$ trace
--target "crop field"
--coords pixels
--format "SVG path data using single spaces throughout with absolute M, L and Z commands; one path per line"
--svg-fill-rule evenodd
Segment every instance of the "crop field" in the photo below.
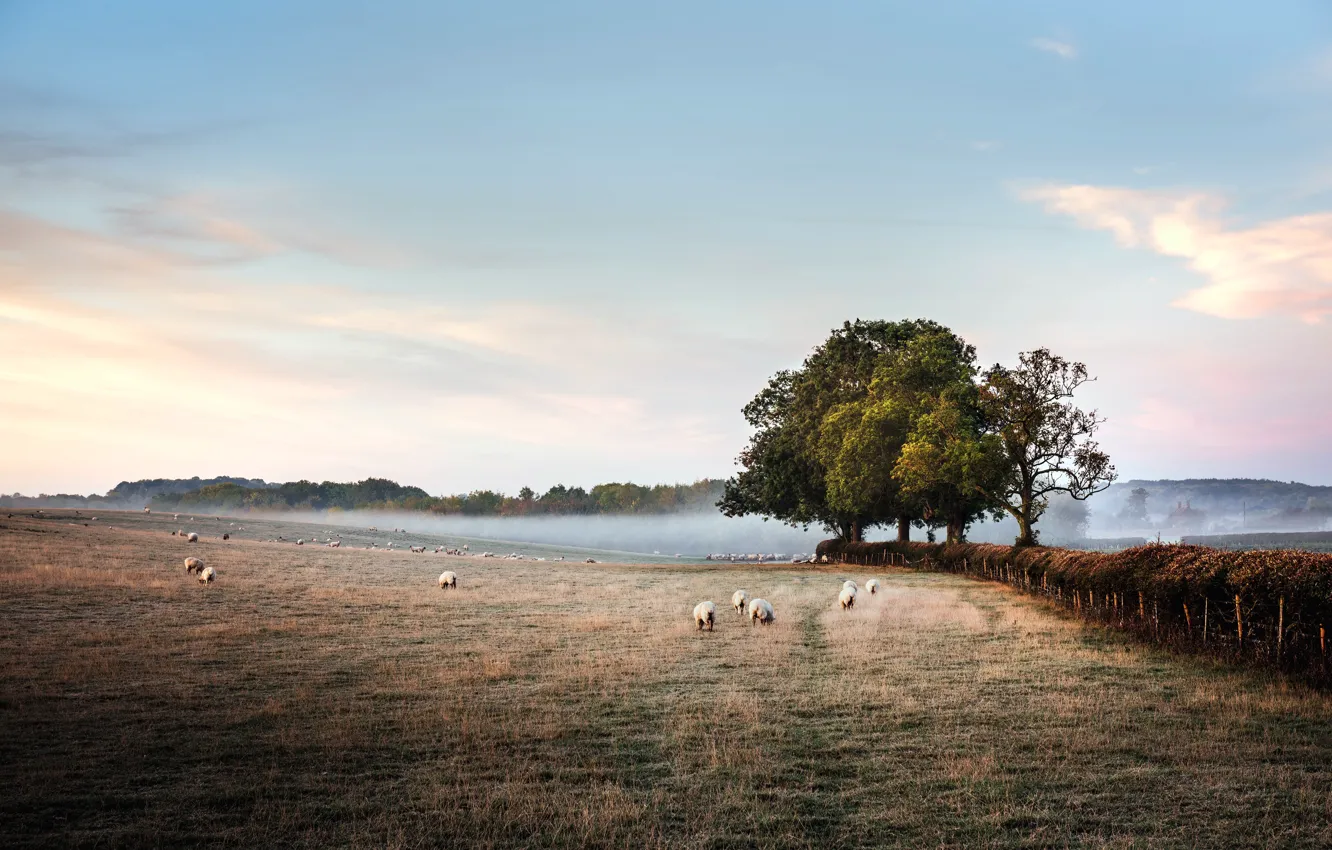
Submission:
M 263 520 L 245 520 L 252 534 L 225 541 L 196 524 L 111 514 L 94 522 L 57 512 L 0 514 L 0 843 L 5 847 L 1326 847 L 1332 845 L 1332 699 L 1256 671 L 1166 655 L 1070 619 L 1005 587 L 955 576 L 879 568 L 883 590 L 845 613 L 836 605 L 842 579 L 872 577 L 866 569 L 498 560 L 271 543 Z M 754 627 L 732 612 L 728 598 L 737 587 L 772 601 L 778 618 L 772 627 Z M 713 599 L 720 615 L 714 633 L 699 633 L 689 617 L 695 602 Z M 219 572 L 206 586 L 185 575 L 183 558 L 199 556 Z M 207 531 L 195 546 L 169 534 L 168 525 Z M 457 591 L 435 584 L 443 569 L 459 574 Z

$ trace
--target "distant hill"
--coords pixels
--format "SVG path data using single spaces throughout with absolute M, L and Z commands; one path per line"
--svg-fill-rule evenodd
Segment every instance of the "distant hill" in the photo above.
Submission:
M 1190 529 L 1195 532 L 1211 529 L 1218 531 L 1243 528 L 1277 530 L 1321 529 L 1332 519 L 1332 487 L 1261 479 L 1214 479 L 1148 480 L 1136 479 L 1117 483 L 1092 501 L 1095 527 L 1115 528 L 1115 518 L 1126 508 L 1131 491 L 1141 489 L 1147 491 L 1146 510 L 1150 522 L 1142 527 L 1169 527 L 1172 515 L 1195 517 L 1195 525 L 1207 526 Z
M 252 489 L 266 489 L 278 486 L 259 479 L 224 476 L 206 479 L 197 476 L 187 479 L 144 479 L 133 481 L 122 481 L 104 495 L 54 494 L 40 494 L 36 496 L 25 496 L 20 494 L 0 495 L 0 507 L 40 507 L 63 508 L 96 507 L 126 509 L 136 509 L 149 505 L 157 496 L 181 494 L 220 484 L 229 484 Z

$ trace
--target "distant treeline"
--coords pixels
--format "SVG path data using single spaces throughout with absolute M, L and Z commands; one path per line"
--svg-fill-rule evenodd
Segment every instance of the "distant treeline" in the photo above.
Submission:
M 0 507 L 20 507 L 73 508 L 91 507 L 136 509 L 147 505 L 156 497 L 166 494 L 182 494 L 220 484 L 230 484 L 252 489 L 262 489 L 278 486 L 258 479 L 223 476 L 205 479 L 196 476 L 188 479 L 143 479 L 135 481 L 122 481 L 104 495 L 56 494 L 43 493 L 36 496 L 26 496 L 20 493 L 0 494 Z
M 252 488 L 232 482 L 215 483 L 182 493 L 162 493 L 152 498 L 152 508 L 166 510 L 271 511 L 302 510 L 374 510 L 424 512 L 440 515 L 504 516 L 619 514 L 661 514 L 688 511 L 713 510 L 724 489 L 724 481 L 705 479 L 689 484 L 643 486 L 630 483 L 603 483 L 588 489 L 556 485 L 541 495 L 524 486 L 515 497 L 491 490 L 478 490 L 459 495 L 432 496 L 419 487 L 401 485 L 390 480 L 373 478 L 353 483 L 300 481 Z

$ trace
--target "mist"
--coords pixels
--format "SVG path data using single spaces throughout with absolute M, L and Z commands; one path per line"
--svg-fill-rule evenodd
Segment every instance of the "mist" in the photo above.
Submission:
M 308 514 L 309 521 L 327 524 L 384 528 L 397 527 L 413 532 L 514 542 L 535 543 L 622 552 L 700 557 L 712 553 L 812 553 L 819 542 L 831 535 L 812 527 L 807 531 L 755 517 L 731 518 L 708 512 L 639 516 L 617 515 L 570 515 L 523 517 L 436 515 L 408 512 L 351 511 L 328 514 Z M 290 512 L 270 516 L 274 518 L 296 519 Z

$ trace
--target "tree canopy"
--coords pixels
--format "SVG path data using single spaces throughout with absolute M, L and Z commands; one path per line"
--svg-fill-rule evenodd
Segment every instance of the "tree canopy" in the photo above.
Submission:
M 907 539 L 911 525 L 947 529 L 948 541 L 962 541 L 968 526 L 982 517 L 1012 514 L 1020 525 L 1019 544 L 1035 544 L 1034 525 L 1054 492 L 1080 500 L 1110 485 L 1115 471 L 1092 437 L 1102 420 L 1067 401 L 1089 377 L 1083 364 L 1068 362 L 1043 349 L 1021 354 L 1017 368 L 995 366 L 978 376 L 974 348 L 948 328 L 927 319 L 896 322 L 855 320 L 840 327 L 796 369 L 777 373 L 743 411 L 754 433 L 737 460 L 741 470 L 729 480 L 718 506 L 729 516 L 757 514 L 798 526 L 820 525 L 845 540 L 861 540 L 867 528 L 897 524 L 899 540 Z

